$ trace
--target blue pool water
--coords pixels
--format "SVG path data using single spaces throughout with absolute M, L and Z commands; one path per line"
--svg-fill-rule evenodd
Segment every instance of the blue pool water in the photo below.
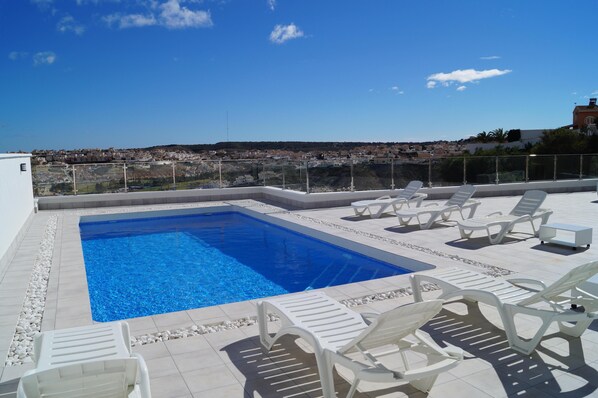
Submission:
M 256 219 L 236 212 L 212 214 L 80 223 L 81 234 L 93 319 L 102 322 L 210 306 L 379 278 L 405 273 L 409 271 Z

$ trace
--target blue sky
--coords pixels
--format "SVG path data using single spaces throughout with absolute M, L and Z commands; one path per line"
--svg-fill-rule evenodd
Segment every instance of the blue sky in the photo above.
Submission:
M 570 123 L 574 103 L 585 104 L 598 93 L 598 54 L 594 41 L 598 1 L 435 1 L 189 0 L 0 0 L 0 151 L 96 147 L 139 147 L 175 143 L 212 143 L 227 140 L 227 111 L 230 141 L 416 141 L 463 138 L 496 128 L 553 128 Z

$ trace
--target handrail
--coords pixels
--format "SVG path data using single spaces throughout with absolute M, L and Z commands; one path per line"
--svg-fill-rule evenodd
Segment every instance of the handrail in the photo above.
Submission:
M 326 160 L 247 159 L 231 160 L 199 160 L 97 163 L 87 163 L 64 165 L 32 165 L 34 192 L 36 196 L 114 192 L 129 192 L 139 190 L 173 190 L 203 188 L 223 188 L 239 186 L 271 186 L 306 192 L 355 191 L 402 188 L 410 180 L 428 181 L 428 186 L 457 185 L 467 182 L 474 184 L 497 184 L 513 182 L 550 181 L 574 179 L 598 178 L 598 154 L 463 156 L 438 158 L 394 159 L 353 158 Z

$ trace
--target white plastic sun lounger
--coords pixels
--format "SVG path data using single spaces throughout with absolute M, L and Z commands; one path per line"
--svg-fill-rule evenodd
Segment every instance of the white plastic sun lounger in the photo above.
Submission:
M 36 368 L 25 373 L 20 381 L 17 392 L 17 398 L 59 397 L 64 398 L 113 398 L 131 397 L 151 398 L 148 370 L 141 355 L 131 352 L 129 329 L 126 322 L 112 322 L 90 326 L 45 332 L 35 337 L 34 350 Z
M 441 348 L 424 332 L 417 330 L 438 313 L 442 306 L 442 301 L 438 300 L 402 306 L 382 314 L 360 314 L 349 309 L 335 300 L 320 292 L 311 292 L 260 301 L 257 305 L 260 336 L 260 341 L 265 348 L 270 350 L 279 337 L 289 334 L 299 336 L 308 342 L 314 349 L 324 397 L 329 398 L 336 397 L 333 378 L 333 366 L 338 365 L 351 371 L 354 377 L 351 388 L 347 397 L 352 397 L 361 380 L 383 383 L 405 381 L 424 392 L 431 388 L 439 373 L 455 367 L 463 358 L 462 351 L 456 347 Z M 425 354 L 428 361 L 426 366 L 411 369 L 405 352 L 409 350 Z M 282 325 L 274 336 L 269 336 L 267 322 L 269 312 L 279 315 Z M 387 355 L 396 354 L 400 353 L 404 368 L 397 369 L 385 364 Z M 378 352 L 377 348 L 385 348 L 384 353 Z M 397 361 L 392 362 L 396 367 Z
M 458 221 L 460 234 L 463 239 L 469 238 L 475 230 L 486 230 L 491 244 L 496 244 L 501 242 L 507 233 L 511 232 L 517 223 L 530 222 L 535 237 L 538 232 L 533 221 L 540 219 L 540 225 L 545 224 L 553 212 L 548 209 L 541 209 L 540 207 L 544 201 L 547 195 L 544 191 L 536 190 L 525 191 L 523 196 L 517 204 L 509 214 L 504 215 L 500 212 L 491 213 L 485 217 Z M 493 236 L 490 229 L 498 229 Z
M 392 198 L 388 195 L 380 197 L 374 200 L 365 200 L 354 202 L 351 205 L 356 215 L 359 216 L 363 215 L 367 210 L 372 218 L 378 218 L 392 207 L 393 211 L 395 212 L 406 204 L 409 208 L 413 202 L 417 208 L 421 206 L 422 202 L 427 196 L 426 194 L 416 192 L 424 185 L 421 181 L 411 181 L 396 197 Z
M 540 341 L 549 326 L 557 321 L 561 332 L 574 337 L 580 337 L 598 315 L 598 297 L 581 290 L 578 286 L 598 272 L 598 260 L 575 268 L 549 286 L 538 280 L 530 279 L 499 279 L 475 272 L 461 269 L 455 269 L 427 272 L 411 275 L 411 282 L 415 301 L 422 301 L 420 286 L 421 282 L 430 282 L 439 286 L 443 293 L 437 298 L 446 299 L 460 297 L 473 301 L 478 301 L 495 307 L 499 313 L 511 348 L 525 354 L 530 354 Z M 542 324 L 529 342 L 519 337 L 514 318 L 519 314 L 529 315 L 540 319 Z M 573 306 L 583 306 L 584 311 L 570 309 Z
M 439 217 L 444 221 L 448 221 L 453 212 L 458 212 L 463 220 L 465 218 L 463 211 L 469 208 L 469 213 L 467 218 L 472 218 L 481 202 L 471 199 L 476 189 L 473 185 L 464 185 L 459 188 L 445 204 L 441 205 L 437 203 L 431 203 L 418 208 L 402 209 L 396 212 L 400 225 L 408 225 L 412 218 L 416 218 L 421 229 L 429 229 Z M 428 216 L 427 220 L 421 216 Z

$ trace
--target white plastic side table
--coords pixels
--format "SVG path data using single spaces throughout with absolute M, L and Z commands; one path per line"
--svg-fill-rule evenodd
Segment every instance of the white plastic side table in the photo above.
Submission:
M 541 244 L 548 243 L 553 243 L 572 247 L 575 251 L 577 247 L 586 245 L 588 249 L 592 242 L 592 228 L 578 225 L 555 223 L 545 224 L 540 226 L 539 237 Z M 572 233 L 574 238 L 573 241 L 558 236 L 557 231 L 564 231 Z

